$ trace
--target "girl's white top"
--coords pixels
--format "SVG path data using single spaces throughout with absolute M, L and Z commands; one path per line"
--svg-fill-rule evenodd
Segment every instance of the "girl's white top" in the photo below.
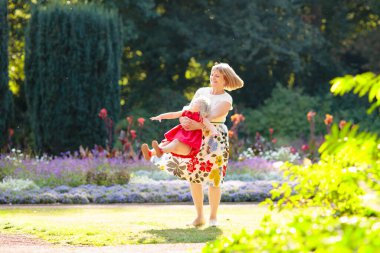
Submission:
M 216 95 L 211 94 L 212 87 L 202 87 L 197 90 L 193 98 L 193 99 L 200 96 L 204 96 L 210 99 L 210 103 L 211 111 L 221 102 L 228 102 L 231 106 L 230 105 L 230 110 L 232 110 L 233 109 L 232 104 L 233 100 L 231 96 L 231 95 L 226 92 L 222 94 Z M 212 119 L 211 122 L 220 122 L 224 123 L 228 114 L 227 112 L 226 114 L 217 118 Z

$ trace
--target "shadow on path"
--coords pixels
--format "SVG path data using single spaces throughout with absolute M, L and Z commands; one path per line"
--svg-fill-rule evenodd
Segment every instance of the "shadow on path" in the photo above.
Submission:
M 200 228 L 189 227 L 184 229 L 183 228 L 173 229 L 155 229 L 143 231 L 145 232 L 165 239 L 165 243 L 203 243 L 216 240 L 215 239 L 223 233 L 221 229 L 217 227 L 208 227 L 204 229 L 202 227 Z M 143 237 L 138 243 L 144 243 Z

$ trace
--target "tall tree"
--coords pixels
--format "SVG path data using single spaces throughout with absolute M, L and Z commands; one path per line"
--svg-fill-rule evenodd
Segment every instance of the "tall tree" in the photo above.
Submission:
M 106 139 L 106 129 L 98 114 L 102 108 L 107 108 L 108 116 L 114 120 L 118 119 L 120 107 L 119 87 L 121 44 L 120 20 L 115 12 L 107 11 L 92 5 L 76 5 L 72 6 L 56 4 L 45 6 L 37 6 L 32 11 L 32 15 L 27 32 L 25 74 L 26 72 L 26 92 L 29 111 L 36 147 L 39 150 L 51 153 L 57 153 L 69 150 L 76 150 L 81 145 L 92 147 L 95 143 L 104 145 Z
M 2 147 L 6 142 L 8 138 L 9 134 L 8 130 L 10 126 L 12 114 L 12 99 L 8 84 L 8 33 L 7 10 L 7 0 L 0 0 L 0 116 L 0 147 Z

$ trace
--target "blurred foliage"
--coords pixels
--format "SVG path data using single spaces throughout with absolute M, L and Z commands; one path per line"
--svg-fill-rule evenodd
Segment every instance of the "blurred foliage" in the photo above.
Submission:
M 273 252 L 377 252 L 380 246 L 378 239 L 380 219 L 379 197 L 380 193 L 380 137 L 372 132 L 359 132 L 359 126 L 348 123 L 342 127 L 333 124 L 330 134 L 325 136 L 326 141 L 320 147 L 320 162 L 312 164 L 309 160 L 302 165 L 293 165 L 288 163 L 283 167 L 284 175 L 289 181 L 282 184 L 275 184 L 272 192 L 272 198 L 266 200 L 263 204 L 269 204 L 270 208 L 280 211 L 287 209 L 309 212 L 312 207 L 315 213 L 311 215 L 303 214 L 295 216 L 290 222 L 281 223 L 270 221 L 270 218 L 264 219 L 262 226 L 251 235 L 244 231 L 230 239 L 222 238 L 208 245 L 202 252 L 260 252 L 264 251 Z M 342 95 L 352 91 L 362 96 L 366 95 L 372 103 L 377 103 L 374 94 L 380 94 L 380 81 L 379 76 L 369 73 L 359 75 L 336 78 L 331 81 L 331 93 Z
M 331 92 L 336 95 L 343 95 L 347 93 L 352 91 L 353 93 L 359 95 L 357 96 L 362 97 L 368 93 L 368 100 L 372 105 L 368 112 L 371 113 L 380 106 L 380 76 L 376 76 L 374 73 L 368 72 L 354 77 L 350 75 L 345 76 L 336 78 L 331 81 L 332 83 Z
M 26 114 L 27 107 L 24 92 L 24 30 L 30 15 L 31 3 L 47 4 L 54 1 L 70 5 L 77 3 L 93 3 L 118 11 L 123 21 L 124 40 L 120 83 L 121 93 L 121 102 L 123 114 L 142 108 L 152 115 L 168 110 L 159 106 L 163 101 L 158 94 L 163 90 L 172 90 L 185 97 L 182 103 L 187 102 L 197 88 L 208 85 L 208 78 L 211 65 L 216 61 L 225 61 L 231 64 L 245 82 L 245 88 L 233 92 L 234 107 L 240 110 L 244 108 L 257 109 L 270 97 L 277 83 L 292 88 L 299 87 L 308 95 L 324 98 L 328 90 L 327 82 L 335 76 L 378 69 L 377 55 L 379 54 L 378 34 L 380 2 L 375 0 L 347 0 L 337 4 L 328 0 L 315 1 L 309 0 L 294 1 L 266 0 L 253 1 L 243 0 L 232 3 L 226 0 L 195 0 L 191 1 L 145 0 L 140 1 L 122 0 L 36 0 L 30 1 L 8 0 L 9 22 L 10 86 L 15 95 L 15 135 L 18 145 L 27 146 L 33 141 L 30 135 L 30 129 Z M 342 100 L 339 105 L 351 106 L 350 101 Z
M 339 252 L 343 253 L 356 252 L 366 252 L 377 253 L 380 246 L 380 242 L 377 237 L 380 232 L 378 220 L 359 217 L 344 217 L 337 219 L 327 216 L 296 215 L 288 222 L 284 221 L 286 225 L 273 221 L 268 218 L 263 221 L 259 229 L 252 233 L 247 233 L 244 229 L 240 234 L 236 234 L 228 238 L 222 238 L 214 242 L 208 243 L 206 247 L 201 251 L 204 253 L 234 253 L 257 252 L 286 253 L 313 252 Z
M 9 144 L 13 134 L 10 134 L 10 128 L 13 115 L 13 102 L 11 94 L 8 87 L 9 76 L 8 75 L 8 37 L 7 5 L 7 1 L 3 0 L 0 0 L 0 116 L 0 151 L 5 144 L 11 145 Z
M 291 89 L 278 85 L 277 85 L 272 94 L 271 97 L 264 101 L 263 105 L 257 109 L 252 110 L 248 109 L 243 110 L 243 113 L 246 117 L 246 121 L 244 126 L 244 130 L 248 135 L 250 139 L 254 139 L 257 132 L 266 133 L 269 128 L 273 128 L 277 136 L 285 136 L 291 139 L 296 139 L 298 138 L 307 139 L 309 134 L 308 129 L 309 124 L 306 118 L 307 113 L 312 110 L 317 112 L 316 118 L 317 126 L 317 134 L 321 135 L 325 134 L 325 128 L 323 124 L 324 115 L 330 111 L 331 105 L 331 99 L 324 99 L 304 94 L 301 89 Z
M 73 7 L 57 4 L 33 7 L 32 16 L 26 34 L 26 60 L 25 65 L 26 81 L 25 92 L 28 104 L 28 111 L 35 140 L 35 147 L 38 152 L 47 152 L 51 154 L 57 154 L 61 152 L 77 150 L 79 146 L 92 147 L 96 144 L 105 145 L 105 139 L 112 143 L 112 136 L 108 140 L 106 128 L 98 115 L 102 108 L 108 109 L 108 114 L 114 121 L 119 118 L 120 104 L 119 87 L 118 83 L 120 72 L 121 42 L 121 29 L 120 22 L 117 12 L 109 11 L 92 4 L 83 4 Z

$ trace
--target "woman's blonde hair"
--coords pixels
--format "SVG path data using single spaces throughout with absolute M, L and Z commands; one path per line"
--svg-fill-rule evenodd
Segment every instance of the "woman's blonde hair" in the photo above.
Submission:
M 235 90 L 244 86 L 244 82 L 235 72 L 229 64 L 225 63 L 215 63 L 211 70 L 211 72 L 217 70 L 223 75 L 226 82 L 224 89 L 230 91 Z

